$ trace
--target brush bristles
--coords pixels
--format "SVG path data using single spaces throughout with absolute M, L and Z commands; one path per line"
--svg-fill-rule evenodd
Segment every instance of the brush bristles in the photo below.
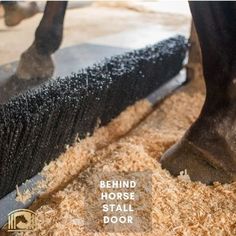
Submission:
M 102 126 L 106 124 L 128 106 L 148 95 L 177 74 L 181 70 L 187 49 L 185 37 L 180 36 L 176 36 L 152 46 L 130 52 L 120 56 L 113 57 L 69 77 L 53 80 L 37 89 L 29 91 L 22 95 L 16 97 L 0 107 L 0 198 L 14 189 L 16 185 L 22 183 L 36 174 L 42 169 L 45 164 L 59 156 L 65 149 L 66 144 L 73 144 L 77 136 L 84 138 L 88 133 L 92 134 L 99 118 Z

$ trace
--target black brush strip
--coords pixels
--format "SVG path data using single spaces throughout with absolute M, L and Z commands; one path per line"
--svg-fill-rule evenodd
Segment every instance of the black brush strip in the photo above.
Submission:
M 181 36 L 177 36 L 160 42 L 154 45 L 139 50 L 135 50 L 122 55 L 113 57 L 86 69 L 82 70 L 77 73 L 65 78 L 58 78 L 40 86 L 39 88 L 27 92 L 12 99 L 7 103 L 0 107 L 0 198 L 4 196 L 11 191 L 17 186 L 41 171 L 45 164 L 56 158 L 64 151 L 67 144 L 72 145 L 75 141 L 76 137 L 84 138 L 88 133 L 92 134 L 99 118 L 102 125 L 105 125 L 120 113 L 124 109 L 138 100 L 146 97 L 162 85 L 178 74 L 182 67 L 182 64 L 186 54 L 187 46 L 185 38 Z

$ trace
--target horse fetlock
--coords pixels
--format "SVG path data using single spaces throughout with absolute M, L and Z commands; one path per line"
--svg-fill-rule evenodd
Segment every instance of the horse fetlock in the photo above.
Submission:
M 212 117 L 199 118 L 190 128 L 180 142 L 175 145 L 164 154 L 161 159 L 162 167 L 170 171 L 174 176 L 178 176 L 180 172 L 186 170 L 192 181 L 200 181 L 207 184 L 210 184 L 214 182 L 228 183 L 236 180 L 236 138 L 235 131 L 236 127 L 234 111 L 223 111 Z
M 34 44 L 31 47 L 22 54 L 20 59 L 16 73 L 17 78 L 22 79 L 28 80 L 31 79 L 44 79 L 49 78 L 53 75 L 54 69 L 54 64 L 51 55 L 47 54 L 40 54 L 36 48 Z

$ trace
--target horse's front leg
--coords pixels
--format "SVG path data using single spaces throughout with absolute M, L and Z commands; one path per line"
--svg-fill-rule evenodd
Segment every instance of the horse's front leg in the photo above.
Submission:
M 65 13 L 67 5 L 67 1 L 49 1 L 46 5 L 43 17 L 36 31 L 35 35 L 35 39 L 33 43 L 22 55 L 16 72 L 16 76 L 20 79 L 42 78 L 48 78 L 52 76 L 54 71 L 54 66 L 53 61 L 51 56 L 59 47 L 61 43 L 63 34 L 63 25 Z
M 206 88 L 206 97 L 204 105 L 200 115 L 193 125 L 187 131 L 179 143 L 170 148 L 161 158 L 162 167 L 166 168 L 175 176 L 179 175 L 181 171 L 186 170 L 193 181 L 200 181 L 209 184 L 216 182 L 226 183 L 236 181 L 236 39 L 236 2 L 204 1 L 200 2 L 196 1 L 189 1 L 191 11 L 198 35 L 201 48 L 203 69 Z

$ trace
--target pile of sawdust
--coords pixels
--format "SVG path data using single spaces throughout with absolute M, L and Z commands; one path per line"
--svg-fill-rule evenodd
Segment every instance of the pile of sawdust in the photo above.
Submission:
M 125 113 L 129 120 L 116 123 L 118 129 L 110 129 L 109 135 L 103 136 L 105 130 L 109 129 L 105 127 L 99 136 L 99 129 L 97 139 L 89 138 L 71 148 L 61 157 L 56 161 L 51 163 L 44 171 L 48 174 L 50 181 L 64 180 L 68 176 L 74 176 L 72 181 L 66 183 L 64 188 L 53 193 L 43 203 L 39 201 L 31 209 L 36 209 L 37 221 L 35 233 L 27 233 L 23 235 L 94 235 L 85 228 L 84 216 L 85 212 L 84 205 L 85 191 L 89 184 L 99 177 L 99 173 L 115 171 L 121 172 L 142 171 L 152 171 L 152 199 L 153 203 L 151 215 L 152 223 L 152 231 L 144 235 L 236 235 L 236 183 L 221 185 L 216 183 L 213 187 L 198 183 L 194 183 L 189 180 L 187 173 L 183 173 L 177 178 L 171 177 L 167 170 L 162 170 L 158 161 L 164 151 L 179 139 L 199 114 L 204 98 L 204 94 L 192 85 L 176 93 L 163 102 L 133 130 L 124 136 L 118 139 L 130 127 L 129 119 L 134 119 L 135 113 Z M 146 111 L 138 113 L 143 115 L 150 111 L 150 106 L 142 104 L 138 106 Z M 144 199 L 139 199 L 139 204 L 145 205 Z M 71 169 L 72 174 L 68 172 L 67 164 Z M 95 235 L 109 235 L 104 232 Z M 139 234 L 130 232 L 129 236 Z M 108 140 L 113 137 L 113 142 Z M 66 173 L 62 172 L 65 167 Z M 118 130 L 123 130 L 119 134 Z
M 30 199 L 33 194 L 37 194 L 41 192 L 48 194 L 58 189 L 62 188 L 81 171 L 99 160 L 100 156 L 94 154 L 101 149 L 114 142 L 121 137 L 126 134 L 132 129 L 137 126 L 139 122 L 151 112 L 152 108 L 150 103 L 146 100 L 142 100 L 133 105 L 129 107 L 124 111 L 116 118 L 111 121 L 106 127 L 102 127 L 96 130 L 92 136 L 88 136 L 86 139 L 80 140 L 72 147 L 68 147 L 67 151 L 58 157 L 57 160 L 51 162 L 42 169 L 41 176 L 44 177 L 43 180 L 39 181 L 36 186 L 31 189 L 27 189 L 23 192 L 20 192 L 17 185 L 17 195 L 16 200 L 25 203 L 29 199 Z

